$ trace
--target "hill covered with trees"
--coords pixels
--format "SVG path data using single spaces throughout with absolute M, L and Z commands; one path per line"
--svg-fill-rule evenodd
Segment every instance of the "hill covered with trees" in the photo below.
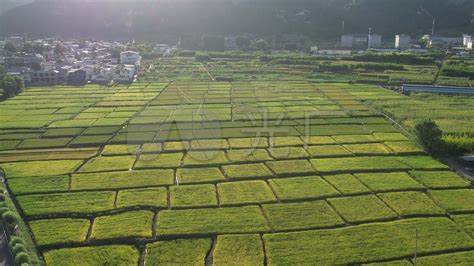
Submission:
M 181 1 L 167 0 L 152 1 L 148 0 L 36 0 L 35 2 L 10 10 L 0 17 L 0 34 L 7 35 L 24 33 L 34 36 L 66 36 L 105 37 L 119 39 L 135 38 L 142 40 L 158 40 L 164 36 L 177 37 L 202 34 L 233 35 L 247 33 L 265 36 L 284 34 L 303 34 L 315 39 L 336 39 L 343 33 L 366 32 L 369 26 L 376 33 L 391 37 L 397 33 L 416 34 L 425 34 L 431 31 L 432 17 L 436 18 L 436 32 L 446 32 L 457 33 L 474 31 L 473 16 L 474 1 L 470 0 L 293 0 L 188 0 Z

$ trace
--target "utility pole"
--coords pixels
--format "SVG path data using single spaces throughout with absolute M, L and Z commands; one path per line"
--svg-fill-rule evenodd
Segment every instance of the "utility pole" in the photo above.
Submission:
M 371 47 L 371 28 L 369 27 L 368 42 L 368 49 L 372 48 Z
M 433 16 L 432 26 L 432 30 L 431 35 L 433 38 L 435 31 L 435 22 L 436 24 L 435 19 Z

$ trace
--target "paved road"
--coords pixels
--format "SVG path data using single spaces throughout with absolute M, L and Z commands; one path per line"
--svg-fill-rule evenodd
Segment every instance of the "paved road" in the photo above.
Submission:
M 0 266 L 12 266 L 14 265 L 8 245 L 3 225 L 0 222 Z

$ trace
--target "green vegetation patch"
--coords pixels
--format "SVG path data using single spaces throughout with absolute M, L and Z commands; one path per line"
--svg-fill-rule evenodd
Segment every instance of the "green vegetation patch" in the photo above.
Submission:
M 375 133 L 373 134 L 376 139 L 382 141 L 407 141 L 409 140 L 407 137 L 400 133 Z
M 198 140 L 192 140 L 191 142 L 191 146 L 192 150 L 211 150 L 224 149 L 228 149 L 229 147 L 227 140 L 223 139 L 214 139 L 204 140 L 200 139 Z
M 70 266 L 81 265 L 134 265 L 138 262 L 139 256 L 139 251 L 134 246 L 118 245 L 108 245 L 106 246 L 80 247 L 76 248 L 71 248 L 57 249 L 44 252 L 44 257 L 47 265 L 66 265 Z
M 420 153 L 424 151 L 418 147 L 410 141 L 393 141 L 391 142 L 385 142 L 385 146 L 386 145 L 395 152 L 403 154 L 404 153 Z
M 227 151 L 227 154 L 229 158 L 232 163 L 249 162 L 260 162 L 273 160 L 265 149 L 242 149 L 238 150 L 231 150 Z
M 353 171 L 376 170 L 405 170 L 409 168 L 404 164 L 393 159 L 388 157 L 350 157 L 346 158 L 336 158 L 312 159 L 311 162 L 315 169 L 319 172 L 340 172 Z
M 395 159 L 409 166 L 414 169 L 436 169 L 434 170 L 443 169 L 449 169 L 447 166 L 436 160 L 428 156 L 400 156 L 396 157 L 392 157 Z
M 97 136 L 91 135 L 84 135 L 77 137 L 69 144 L 72 145 L 78 146 L 87 145 L 101 145 L 108 142 L 107 141 L 111 138 L 111 136 L 105 135 L 95 135 Z
M 69 185 L 69 176 L 61 175 L 63 176 L 48 176 L 32 177 L 14 178 L 9 180 L 8 184 L 11 190 L 16 194 L 28 193 L 51 192 L 61 192 L 68 191 Z
M 263 209 L 267 218 L 268 218 L 271 228 L 277 231 L 286 230 L 291 230 L 312 229 L 328 227 L 340 225 L 344 223 L 337 213 L 324 201 L 317 201 L 313 202 L 292 203 L 280 204 L 269 204 L 263 205 Z
M 317 176 L 310 176 L 308 177 L 298 177 L 290 178 L 274 179 L 268 180 L 271 186 L 277 195 L 280 200 L 289 200 L 312 199 L 324 198 L 326 197 L 340 194 L 335 189 L 321 178 Z
M 72 138 L 55 138 L 53 139 L 29 139 L 23 140 L 23 142 L 16 148 L 23 149 L 44 148 L 52 148 L 63 147 L 67 146 L 69 142 L 71 142 Z
M 270 230 L 266 224 L 265 219 L 258 206 L 246 206 L 244 207 L 212 208 L 208 209 L 172 210 L 166 210 L 158 212 L 157 234 L 160 236 L 199 235 L 221 234 L 230 233 L 256 233 L 267 232 Z
M 282 161 L 271 161 L 266 163 L 267 166 L 274 172 L 278 175 L 299 174 L 304 174 L 313 173 L 315 172 L 310 163 L 306 160 L 286 160 Z
M 395 193 L 385 193 L 379 194 L 380 198 L 401 216 L 423 215 L 444 214 L 444 210 L 440 208 L 425 194 L 421 192 L 397 192 Z
M 268 147 L 268 143 L 267 138 L 231 138 L 228 140 L 231 148 L 264 148 Z
M 270 143 L 270 147 L 277 147 L 296 146 L 303 146 L 304 144 L 304 142 L 298 137 L 293 137 L 289 136 L 291 137 L 276 137 L 270 138 L 269 145 Z
M 285 233 L 269 234 L 263 235 L 269 264 L 316 264 L 320 265 L 335 264 L 358 264 L 366 262 L 393 259 L 394 257 L 398 258 L 402 256 L 413 257 L 415 246 L 414 235 L 417 228 L 423 240 L 419 242 L 418 253 L 435 252 L 471 247 L 474 242 L 469 236 L 459 230 L 455 223 L 446 218 L 423 218 L 419 219 L 409 219 L 384 223 L 375 223 L 337 229 Z
M 339 198 L 334 198 L 328 199 L 329 202 L 344 219 L 349 222 L 354 223 L 366 222 L 393 218 L 397 216 L 393 211 L 384 204 L 380 199 L 373 195 L 366 195 L 362 196 L 358 196 Z
M 24 162 L 8 163 L 0 164 L 0 166 L 5 172 L 6 178 L 18 177 L 41 176 L 57 176 L 74 172 L 83 162 L 79 160 L 53 160 L 49 161 L 36 161 Z
M 366 143 L 364 144 L 353 144 L 343 145 L 344 147 L 353 153 L 357 155 L 379 155 L 392 153 L 382 144 L 378 143 Z
M 114 209 L 115 192 L 78 192 L 76 193 L 63 193 L 39 194 L 20 196 L 17 197 L 17 201 L 27 216 L 51 214 L 74 213 L 91 213 Z
M 276 201 L 275 197 L 265 181 L 258 180 L 254 181 L 245 181 L 237 182 L 221 183 L 217 185 L 219 196 L 220 202 L 222 206 L 230 205 L 234 205 L 254 203 L 263 203 L 274 202 Z
M 425 266 L 438 265 L 471 265 L 474 260 L 474 251 L 467 251 L 463 252 L 460 252 L 445 254 L 431 256 L 419 257 L 417 259 L 417 265 Z
M 106 216 L 101 216 L 94 219 L 93 229 L 91 236 L 92 239 L 102 239 L 125 238 L 152 238 L 152 228 L 154 213 L 149 211 L 131 211 L 128 212 Z
M 323 145 L 336 144 L 336 141 L 332 138 L 328 136 L 305 136 L 303 139 L 306 144 L 309 145 Z
M 357 178 L 350 174 L 342 174 L 340 175 L 334 175 L 324 176 L 324 180 L 325 179 L 331 184 L 344 194 L 365 193 L 370 191 L 370 189 L 359 181 Z
M 160 241 L 146 245 L 147 252 L 145 258 L 145 263 L 151 265 L 204 265 L 207 253 L 211 247 L 211 239 L 177 239 L 179 240 L 165 241 Z
M 430 188 L 459 188 L 466 187 L 470 186 L 470 182 L 457 175 L 456 173 L 449 171 L 414 171 L 410 173 L 415 177 L 415 178 L 426 186 Z
M 71 188 L 74 190 L 97 189 L 108 189 L 127 188 L 151 186 L 155 186 L 170 185 L 174 183 L 174 179 L 173 170 L 158 169 L 154 170 L 137 170 L 129 171 L 107 172 L 101 173 L 79 174 L 73 175 Z
M 226 164 L 229 162 L 226 156 L 224 151 L 192 151 L 187 153 L 184 159 L 184 164 L 185 166 L 190 165 L 209 165 L 222 164 Z
M 444 207 L 447 211 L 451 212 L 470 211 L 474 211 L 474 189 L 458 189 L 456 190 L 450 190 L 432 191 L 430 192 L 435 200 Z
M 340 135 L 338 136 L 333 136 L 332 138 L 336 141 L 341 144 L 363 143 L 377 142 L 377 140 L 371 135 Z
M 192 207 L 210 207 L 217 206 L 217 197 L 215 187 L 214 185 L 203 184 L 201 185 L 196 185 L 174 186 L 170 187 L 170 191 L 171 197 L 170 199 L 171 203 L 171 207 L 175 208 Z
M 352 153 L 340 145 L 319 145 L 317 146 L 310 146 L 306 148 L 309 153 L 312 157 L 321 157 L 340 156 L 350 156 L 353 154 Z
M 456 222 L 472 236 L 474 237 L 474 214 L 463 214 L 461 215 L 451 215 L 451 218 Z
M 217 242 L 213 254 L 213 263 L 216 265 L 264 265 L 264 255 L 262 241 L 258 234 L 246 234 L 244 235 L 219 235 L 217 238 Z
M 374 191 L 389 191 L 393 190 L 416 189 L 421 189 L 425 187 L 416 181 L 409 175 L 405 172 L 395 172 L 393 173 L 359 173 L 354 175 L 361 180 L 362 184 L 363 183 L 367 186 Z
M 29 225 L 32 231 L 37 244 L 40 246 L 49 245 L 65 244 L 80 243 L 84 242 L 91 222 L 87 219 L 82 219 L 60 218 L 62 219 L 57 219 L 37 220 L 29 222 Z
M 180 184 L 204 183 L 209 182 L 213 182 L 225 180 L 225 178 L 221 171 L 216 167 L 210 167 L 206 168 L 193 168 L 191 169 L 181 168 L 177 170 L 177 179 Z
M 180 166 L 183 155 L 182 153 L 163 153 L 159 154 L 141 154 L 135 166 L 138 169 L 143 168 L 175 168 Z
M 136 159 L 136 156 L 102 156 L 96 157 L 91 159 L 79 169 L 79 172 L 91 172 L 110 171 L 129 170 L 133 165 Z
M 102 155 L 130 155 L 137 154 L 138 150 L 139 152 L 140 146 L 138 145 L 106 145 L 103 150 Z
M 309 155 L 306 150 L 302 147 L 280 147 L 276 148 L 270 148 L 268 149 L 272 157 L 276 158 L 277 159 L 292 159 L 305 158 L 309 157 Z
M 166 188 L 143 188 L 145 189 L 124 190 L 118 191 L 117 202 L 117 208 L 125 208 L 130 207 L 143 206 L 159 208 L 167 208 L 167 192 Z
M 261 163 L 259 164 L 249 164 L 235 165 L 231 165 L 223 166 L 223 169 L 228 178 L 233 179 L 238 179 L 261 178 L 265 178 L 270 177 L 273 175 L 271 171 L 265 166 L 266 165 Z

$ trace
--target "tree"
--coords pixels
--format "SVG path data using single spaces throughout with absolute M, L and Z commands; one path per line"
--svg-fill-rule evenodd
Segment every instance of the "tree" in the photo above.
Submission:
M 442 150 L 443 144 L 442 138 L 443 134 L 442 130 L 438 126 L 435 122 L 428 118 L 429 119 L 424 119 L 417 122 L 413 130 L 417 140 L 418 144 L 422 146 L 428 153 L 432 154 L 436 154 Z
M 14 96 L 18 94 L 22 91 L 23 87 L 23 82 L 21 78 L 17 76 L 6 75 L 3 78 L 0 82 L 0 90 L 2 90 L 3 91 L 2 96 L 3 99 L 9 98 Z
M 29 53 L 33 52 L 33 45 L 31 43 L 27 42 L 25 43 L 24 43 L 22 48 L 21 51 L 25 53 Z
M 44 50 L 45 52 L 45 47 L 41 44 L 34 44 L 33 47 L 33 51 L 37 54 L 43 54 Z
M 239 37 L 236 37 L 235 42 L 238 48 L 241 49 L 247 49 L 249 46 L 251 42 L 250 43 L 250 39 L 240 36 L 237 36 Z
M 4 50 L 10 53 L 16 53 L 17 51 L 17 50 L 14 44 L 10 43 L 6 43 L 4 46 Z

